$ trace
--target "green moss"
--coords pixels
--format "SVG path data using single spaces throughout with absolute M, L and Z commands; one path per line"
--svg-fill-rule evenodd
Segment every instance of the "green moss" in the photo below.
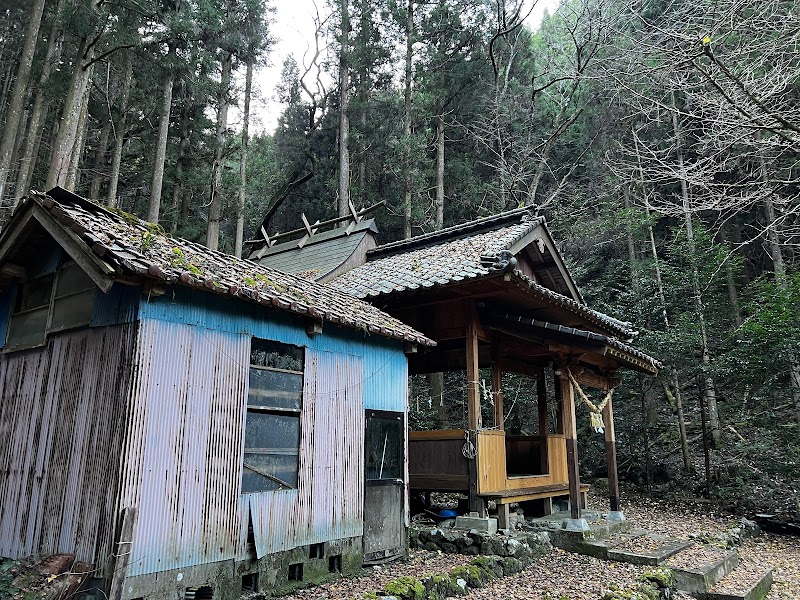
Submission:
M 253 287 L 257 285 L 257 284 L 256 280 L 248 276 L 243 276 L 243 281 L 249 286 Z
M 647 569 L 641 576 L 641 580 L 646 583 L 652 583 L 661 588 L 669 588 L 673 587 L 675 579 L 674 572 L 670 569 L 663 567 L 656 567 L 651 569 Z
M 410 576 L 402 576 L 386 584 L 385 590 L 387 594 L 399 597 L 405 600 L 425 600 L 426 595 L 425 591 L 425 587 L 420 580 Z
M 456 579 L 460 578 L 465 580 L 469 587 L 476 588 L 482 587 L 486 581 L 483 571 L 474 565 L 464 565 L 466 566 L 457 567 L 449 572 L 450 577 Z
M 429 600 L 443 600 L 450 597 L 467 595 L 468 591 L 457 583 L 455 578 L 445 575 L 434 575 L 425 579 L 424 584 L 426 592 L 425 597 Z
M 482 556 L 473 560 L 470 564 L 480 569 L 488 579 L 486 579 L 487 581 L 495 579 L 504 575 L 502 564 L 498 557 L 486 556 Z

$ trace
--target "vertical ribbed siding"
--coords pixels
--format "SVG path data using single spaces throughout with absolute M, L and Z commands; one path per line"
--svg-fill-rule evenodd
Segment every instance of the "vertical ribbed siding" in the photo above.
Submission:
M 240 510 L 251 510 L 257 553 L 259 557 L 270 553 L 329 540 L 360 536 L 363 532 L 363 493 L 364 485 L 363 462 L 364 417 L 363 404 L 363 362 L 361 357 L 332 352 L 310 350 L 306 352 L 300 450 L 299 481 L 297 490 L 246 494 Z M 243 511 L 241 519 L 246 520 L 249 516 Z
M 241 527 L 238 512 L 243 434 L 243 421 L 249 357 L 249 336 L 217 332 L 175 323 L 150 320 L 142 322 L 136 361 L 135 385 L 123 488 L 120 509 L 130 506 L 139 508 L 129 572 L 131 576 L 179 568 L 232 558 L 237 552 Z
M 112 552 L 119 459 L 124 438 L 126 403 L 136 333 L 135 324 L 97 329 L 85 329 L 52 336 L 47 347 L 0 356 L 0 518 L 0 555 L 17 558 L 29 555 L 74 552 L 79 559 L 95 564 L 101 575 L 105 574 L 105 561 Z

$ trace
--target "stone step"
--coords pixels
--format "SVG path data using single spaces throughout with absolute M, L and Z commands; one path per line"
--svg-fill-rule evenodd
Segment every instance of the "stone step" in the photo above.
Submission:
M 730 551 L 706 546 L 698 543 L 693 543 L 687 547 L 666 560 L 663 564 L 675 572 L 675 585 L 678 590 L 702 597 L 718 582 L 735 568 L 739 563 L 738 553 L 734 550 Z
M 706 600 L 762 600 L 768 594 L 773 582 L 773 574 L 772 569 L 765 570 L 751 565 L 741 564 L 717 583 L 705 596 Z
M 690 546 L 691 542 L 675 539 L 656 533 L 647 533 L 640 536 L 636 536 L 631 539 L 617 543 L 610 547 L 608 553 L 608 559 L 613 561 L 624 562 L 640 565 L 658 566 L 663 563 L 669 558 Z

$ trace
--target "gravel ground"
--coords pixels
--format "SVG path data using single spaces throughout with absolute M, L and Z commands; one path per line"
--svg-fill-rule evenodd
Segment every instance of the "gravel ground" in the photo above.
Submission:
M 471 591 L 468 598 L 478 600 L 556 600 L 564 595 L 571 600 L 596 600 L 613 584 L 624 586 L 633 584 L 645 568 L 623 563 L 613 563 L 554 549 L 523 572 L 491 583 L 487 587 Z M 635 526 L 681 539 L 689 539 L 692 534 L 707 532 L 713 536 L 735 526 L 738 518 L 714 510 L 703 501 L 688 501 L 682 504 L 669 503 L 635 495 L 623 499 L 623 509 L 627 517 Z M 472 557 L 416 550 L 412 552 L 408 560 L 366 570 L 364 576 L 340 580 L 321 586 L 295 592 L 283 600 L 335 600 L 361 597 L 364 592 L 383 589 L 386 583 L 402 575 L 410 575 L 420 578 L 430 574 L 442 574 L 457 566 L 469 563 Z M 743 581 L 750 581 L 756 572 L 773 568 L 774 584 L 766 600 L 800 600 L 800 539 L 792 536 L 778 536 L 766 534 L 746 541 L 739 549 L 743 567 L 735 575 Z M 592 488 L 588 507 L 603 511 L 607 502 L 602 489 Z

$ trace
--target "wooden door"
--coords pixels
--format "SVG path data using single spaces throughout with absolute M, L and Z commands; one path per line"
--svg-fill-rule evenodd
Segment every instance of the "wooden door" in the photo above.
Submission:
M 404 469 L 404 413 L 367 410 L 365 417 L 365 491 L 363 547 L 365 564 L 381 562 L 402 556 L 405 552 L 405 536 L 404 514 L 405 492 Z

